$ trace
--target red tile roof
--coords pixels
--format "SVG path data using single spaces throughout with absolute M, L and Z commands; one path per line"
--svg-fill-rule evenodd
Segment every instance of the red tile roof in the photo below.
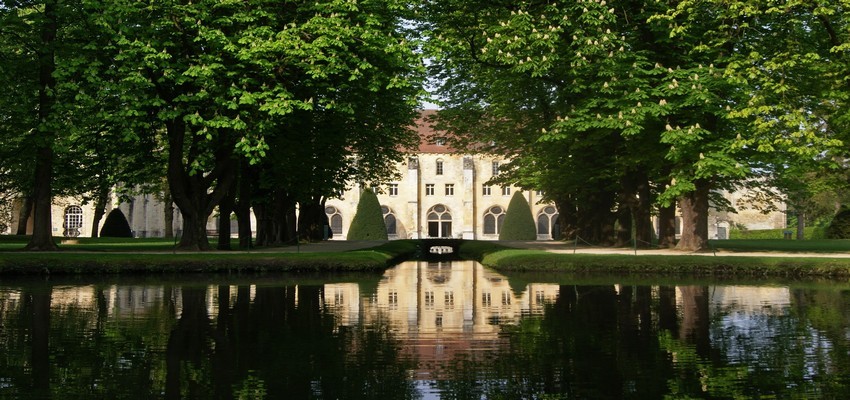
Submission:
M 430 109 L 432 110 L 422 110 L 419 117 L 415 121 L 417 131 L 420 138 L 420 143 L 416 153 L 453 153 L 457 152 L 455 148 L 445 145 L 436 144 L 436 137 L 440 136 L 444 136 L 446 132 L 435 130 L 432 123 L 428 119 L 436 114 L 437 110 Z

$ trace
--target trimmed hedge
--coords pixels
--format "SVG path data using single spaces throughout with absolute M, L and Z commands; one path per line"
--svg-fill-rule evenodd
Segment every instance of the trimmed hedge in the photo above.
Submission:
M 365 189 L 362 194 L 358 206 L 347 235 L 347 240 L 387 240 L 388 236 L 383 216 L 382 210 L 376 195 L 371 190 Z
M 835 215 L 826 230 L 826 239 L 846 239 L 850 238 L 850 208 L 842 207 L 840 211 Z
M 502 227 L 499 233 L 499 240 L 521 240 L 525 241 L 536 240 L 537 235 L 535 222 L 529 205 L 525 198 L 521 194 L 521 192 L 515 192 L 509 204 Z
M 133 237 L 131 229 L 127 220 L 123 213 L 120 209 L 116 208 L 109 213 L 99 234 L 100 237 L 112 237 L 129 238 Z

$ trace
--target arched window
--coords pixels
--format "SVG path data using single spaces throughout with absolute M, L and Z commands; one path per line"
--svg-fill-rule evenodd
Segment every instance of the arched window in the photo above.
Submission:
M 83 227 L 83 212 L 81 206 L 73 205 L 65 208 L 63 226 L 64 230 L 63 235 L 67 237 L 78 237 L 80 233 L 79 229 Z
M 343 226 L 341 213 L 337 208 L 332 206 L 328 206 L 325 210 L 329 220 L 331 230 L 334 235 L 342 235 L 342 230 Z
M 443 171 L 444 163 L 442 159 L 438 159 L 437 161 L 436 159 L 436 175 L 443 175 Z
M 497 235 L 501 230 L 505 215 L 505 210 L 500 206 L 494 206 L 490 207 L 484 215 L 483 224 L 483 234 L 488 235 Z
M 452 217 L 450 212 L 447 207 L 441 204 L 439 204 L 432 207 L 427 213 L 428 233 L 428 237 L 451 237 L 452 227 Z
M 388 235 L 397 235 L 397 220 L 393 212 L 389 207 L 385 206 L 381 206 L 382 211 Z
M 537 219 L 537 234 L 551 238 L 552 228 L 556 223 L 559 216 L 555 207 L 551 206 L 547 206 L 538 214 Z

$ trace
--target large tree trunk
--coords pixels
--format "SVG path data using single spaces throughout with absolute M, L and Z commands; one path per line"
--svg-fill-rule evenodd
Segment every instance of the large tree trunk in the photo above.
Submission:
M 695 190 L 682 196 L 679 202 L 682 214 L 682 232 L 680 240 L 676 247 L 678 250 L 693 251 L 699 251 L 708 249 L 708 228 L 709 194 L 711 185 L 709 181 L 702 179 L 694 181 L 695 186 Z
M 33 207 L 33 197 L 30 195 L 26 195 L 23 200 L 22 206 L 19 213 L 18 222 L 16 233 L 18 235 L 27 235 L 27 229 L 30 217 Z
M 186 127 L 181 118 L 176 118 L 166 123 L 169 144 L 168 177 L 170 191 L 174 202 L 180 210 L 183 217 L 183 234 L 178 245 L 179 250 L 210 250 L 206 229 L 207 220 L 226 192 L 229 187 L 234 175 L 232 169 L 231 148 L 223 143 L 219 143 L 219 149 L 216 153 L 216 164 L 213 170 L 206 174 L 190 173 L 192 163 L 198 156 L 198 140 L 205 140 L 196 135 L 191 135 L 191 143 L 188 150 L 188 160 L 184 162 L 184 147 L 186 136 Z
M 253 210 L 257 224 L 256 246 L 265 246 L 269 244 L 269 236 L 273 229 L 271 227 L 271 217 L 267 211 L 268 207 L 262 202 L 253 205 Z
M 323 238 L 323 231 L 325 223 L 322 217 L 324 213 L 324 205 L 320 198 L 314 197 L 310 202 L 300 202 L 298 225 L 298 232 L 299 236 L 313 242 L 321 241 Z
M 272 244 L 281 245 L 293 242 L 294 236 L 288 228 L 291 221 L 290 213 L 294 214 L 295 207 L 295 203 L 286 191 L 278 189 L 275 193 L 274 205 L 275 204 L 274 212 L 272 213 L 273 223 L 272 222 L 274 240 Z
M 231 222 L 230 218 L 235 204 L 235 185 L 232 185 L 230 190 L 222 199 L 219 205 L 218 237 L 217 250 L 231 250 Z
M 55 135 L 54 128 L 50 127 L 50 121 L 55 101 L 54 91 L 56 82 L 53 75 L 55 70 L 55 51 L 54 46 L 57 30 L 57 4 L 55 0 L 44 2 L 44 20 L 41 32 L 41 42 L 38 51 L 39 85 L 39 125 L 37 129 L 35 170 L 33 195 L 34 201 L 33 220 L 34 218 L 33 233 L 25 250 L 51 251 L 59 249 L 52 237 L 52 223 L 51 219 L 53 166 L 54 155 L 53 144 Z
M 238 224 L 239 247 L 242 249 L 249 249 L 253 247 L 250 217 L 252 202 L 252 189 L 255 178 L 247 161 L 243 159 L 241 165 L 237 186 L 237 200 L 234 210 L 237 218 Z
M 580 203 L 587 207 L 579 207 L 578 212 L 579 240 L 585 244 L 598 245 L 611 245 L 614 237 L 614 223 L 616 219 L 616 215 L 611 212 L 615 201 L 615 193 L 601 190 Z
M 616 220 L 617 222 L 615 232 L 615 239 L 614 246 L 621 247 L 629 246 L 631 244 L 632 220 L 631 208 L 625 204 L 620 204 L 616 213 Z
M 555 200 L 556 205 L 558 212 L 558 222 L 560 230 L 561 240 L 575 240 L 578 232 L 578 221 L 575 203 L 571 199 L 566 196 Z
M 172 198 L 170 191 L 167 186 L 164 188 L 163 197 L 163 206 L 164 230 L 164 238 L 174 238 L 174 231 L 173 227 L 174 221 L 174 210 Z
M 653 201 L 649 182 L 648 178 L 645 174 L 641 174 L 641 178 L 637 186 L 637 192 L 638 198 L 632 210 L 634 225 L 636 244 L 637 248 L 646 248 L 651 247 L 652 243 L 653 234 L 652 217 L 651 213 Z
M 676 214 L 675 216 L 676 208 L 675 202 L 668 206 L 660 206 L 658 213 L 658 246 L 664 248 L 673 248 L 676 244 Z
M 99 225 L 101 220 L 105 214 L 106 204 L 108 200 L 109 194 L 109 188 L 110 187 L 106 186 L 99 189 L 96 200 L 95 201 L 91 237 L 96 238 L 99 236 Z
M 637 184 L 633 173 L 625 173 L 620 180 L 620 190 L 618 193 L 618 205 L 616 214 L 617 226 L 615 232 L 615 241 L 614 245 L 618 247 L 623 247 L 631 244 L 632 239 L 633 217 L 633 212 L 637 207 Z
M 805 224 L 805 219 L 806 215 L 804 211 L 798 210 L 797 214 L 796 231 L 796 240 L 804 240 L 805 232 L 804 234 Z

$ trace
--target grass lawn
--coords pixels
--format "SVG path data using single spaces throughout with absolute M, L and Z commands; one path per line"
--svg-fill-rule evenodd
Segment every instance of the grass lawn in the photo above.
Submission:
M 260 252 L 229 252 L 187 253 L 173 252 L 174 240 L 157 238 L 133 239 L 101 238 L 82 238 L 60 241 L 60 252 L 20 252 L 29 238 L 22 236 L 0 236 L 0 274 L 88 273 L 183 272 L 318 271 L 347 271 L 380 270 L 412 256 L 416 247 L 416 240 L 391 241 L 381 246 L 364 250 L 315 253 L 267 250 Z M 713 249 L 732 252 L 764 252 L 764 256 L 737 256 L 724 254 L 717 256 L 689 255 L 636 255 L 554 254 L 539 250 L 510 249 L 491 241 L 465 241 L 460 250 L 461 257 L 480 261 L 485 265 L 498 270 L 631 274 L 688 274 L 697 276 L 774 277 L 850 277 L 850 258 L 788 257 L 772 256 L 771 252 L 830 253 L 850 253 L 850 241 L 832 240 L 741 239 L 710 241 Z
M 460 251 L 461 257 L 480 261 L 483 265 L 502 271 L 532 271 L 617 274 L 634 276 L 643 274 L 682 275 L 721 277 L 747 277 L 751 278 L 766 277 L 796 278 L 803 277 L 850 278 L 850 258 L 792 257 L 771 256 L 769 251 L 791 251 L 772 241 L 743 241 L 739 245 L 747 251 L 765 251 L 765 256 L 654 255 L 642 254 L 558 254 L 537 250 L 511 249 L 494 242 L 471 241 L 462 243 Z M 807 252 L 835 252 L 846 251 L 845 244 L 833 241 L 818 241 L 814 247 L 797 246 L 796 251 Z M 757 247 L 751 242 L 764 242 L 765 246 Z
M 173 250 L 177 243 L 175 239 L 155 238 L 96 238 L 84 237 L 68 239 L 68 238 L 54 237 L 55 241 L 62 250 L 88 251 L 117 252 L 122 252 L 169 251 Z M 29 241 L 29 236 L 12 236 L 0 236 L 0 252 L 5 251 L 17 251 L 23 249 Z M 233 249 L 238 248 L 238 239 L 231 239 L 231 245 Z M 215 238 L 211 238 L 210 242 L 213 247 L 217 243 Z
M 62 252 L 34 252 L 0 251 L 0 274 L 70 274 L 93 273 L 127 273 L 222 272 L 232 273 L 278 271 L 359 271 L 382 270 L 411 255 L 416 251 L 416 242 L 407 240 L 393 241 L 370 249 L 339 252 L 304 252 L 300 253 L 267 251 L 261 252 L 207 252 L 191 253 L 171 252 L 172 247 L 163 248 L 167 241 L 160 239 L 123 239 L 124 243 L 115 239 L 85 239 L 76 244 L 61 245 Z M 20 243 L 6 240 L 5 244 Z M 13 248 L 19 251 L 20 245 Z
M 830 239 L 802 240 L 764 239 L 732 239 L 730 240 L 714 240 L 710 241 L 710 246 L 718 250 L 735 251 L 789 252 L 835 253 L 850 252 L 850 240 Z

